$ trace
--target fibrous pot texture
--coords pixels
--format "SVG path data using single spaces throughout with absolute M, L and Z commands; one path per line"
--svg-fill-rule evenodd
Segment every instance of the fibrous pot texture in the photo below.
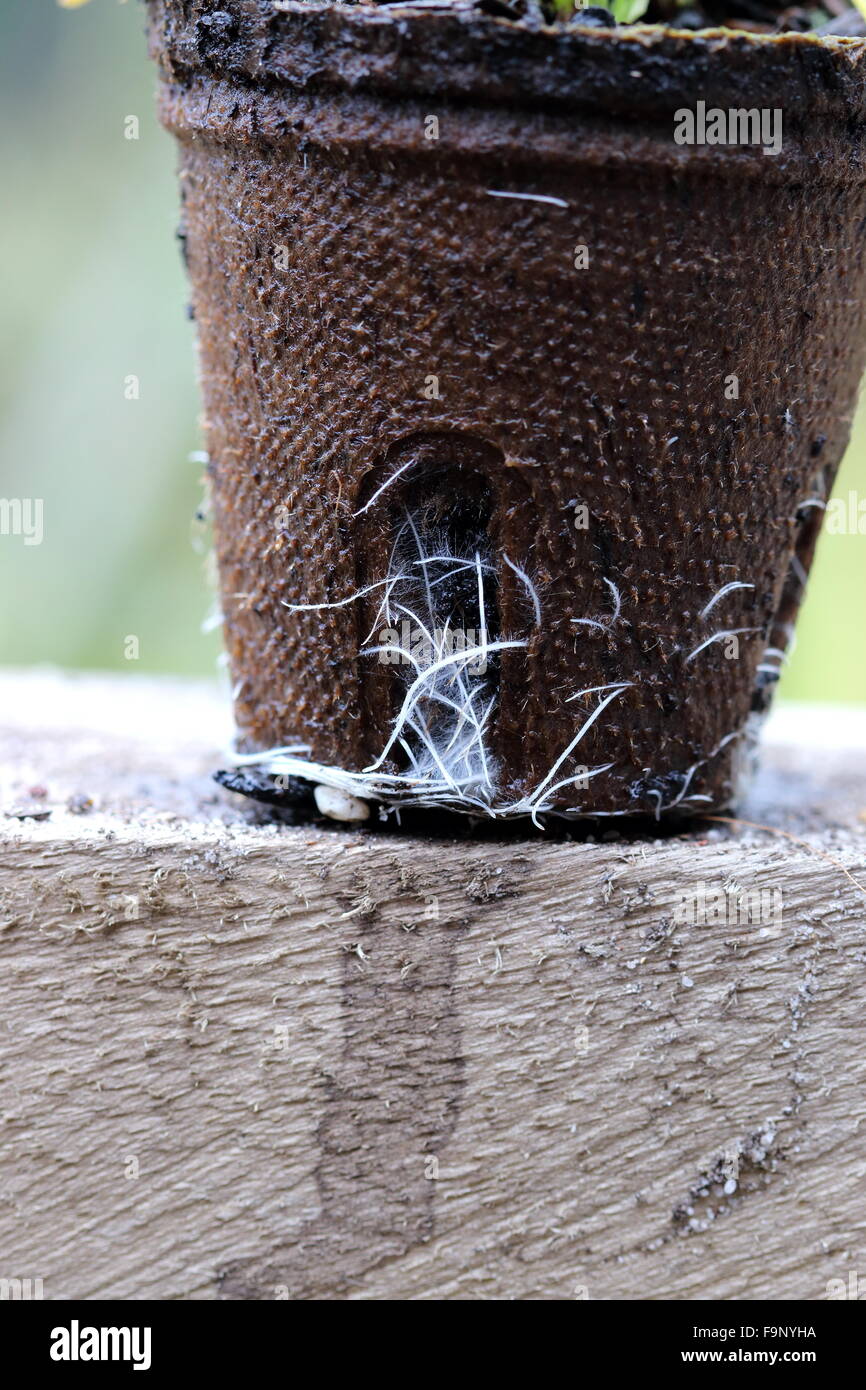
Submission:
M 551 807 L 587 814 L 719 809 L 734 800 L 755 717 L 766 709 L 789 640 L 828 492 L 847 439 L 863 362 L 866 211 L 863 42 L 625 29 L 533 28 L 469 11 L 281 6 L 262 0 L 149 0 L 151 47 L 161 66 L 160 116 L 179 139 L 184 241 L 198 331 L 222 601 L 240 734 L 248 750 L 303 743 L 317 762 L 359 772 L 381 754 L 414 674 L 363 651 L 409 515 L 423 531 L 421 546 L 484 565 L 489 635 L 517 643 L 490 656 L 485 740 L 499 804 L 521 804 L 546 783 Z M 675 143 L 676 113 L 708 108 L 781 111 L 782 147 Z M 399 772 L 406 755 L 396 741 L 384 765 Z

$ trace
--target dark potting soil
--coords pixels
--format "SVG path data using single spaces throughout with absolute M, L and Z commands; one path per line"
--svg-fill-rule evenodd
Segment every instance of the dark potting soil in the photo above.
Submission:
M 758 33 L 809 32 L 853 37 L 866 35 L 866 18 L 846 0 L 820 0 L 816 3 L 793 4 L 770 0 L 611 0 L 610 6 L 582 6 L 579 0 L 476 0 L 475 4 L 462 4 L 457 0 L 460 8 L 474 8 L 483 13 L 526 23 L 612 27 L 622 24 L 660 24 L 679 29 L 697 30 L 718 27 Z M 406 0 L 377 0 L 380 5 L 401 4 Z M 443 8 L 452 0 L 442 0 Z

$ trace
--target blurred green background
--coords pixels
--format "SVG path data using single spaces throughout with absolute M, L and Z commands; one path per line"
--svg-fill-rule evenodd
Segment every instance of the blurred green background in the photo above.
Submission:
M 142 7 L 137 0 L 95 0 L 80 10 L 61 10 L 54 0 L 0 1 L 0 150 L 2 154 L 2 335 L 0 339 L 0 496 L 45 498 L 44 543 L 26 547 L 20 537 L 0 537 L 0 662 L 130 669 L 124 653 L 127 635 L 140 639 L 139 671 L 212 674 L 219 649 L 219 634 L 202 635 L 201 624 L 212 604 L 202 551 L 193 545 L 193 518 L 201 496 L 201 464 L 188 456 L 200 448 L 192 326 L 185 314 L 187 295 L 175 233 L 177 218 L 174 149 L 153 116 L 154 73 L 146 57 Z M 866 536 L 824 534 L 782 692 L 788 698 L 866 704 L 863 600 L 866 593 Z M 862 412 L 835 491 L 866 496 L 866 412 Z M 124 381 L 132 373 L 140 379 L 140 399 L 125 400 Z M 125 120 L 132 114 L 140 121 L 140 139 L 125 139 Z
M 176 235 L 178 205 L 173 144 L 154 117 L 155 70 L 147 58 L 143 6 L 138 1 L 96 0 L 79 10 L 63 10 L 52 0 L 0 1 L 0 147 L 3 173 L 2 266 L 2 338 L 0 342 L 0 497 L 44 497 L 44 542 L 26 547 L 20 538 L 0 537 L 0 662 L 17 664 L 50 662 L 72 667 L 131 668 L 123 653 L 127 635 L 139 637 L 138 670 L 213 673 L 220 636 L 199 631 L 213 601 L 190 530 L 201 498 L 202 465 L 188 456 L 203 447 L 199 434 L 193 326 L 186 316 L 187 294 Z M 125 139 L 125 121 L 132 114 L 140 119 L 140 139 Z M 139 377 L 140 399 L 125 400 L 125 379 Z

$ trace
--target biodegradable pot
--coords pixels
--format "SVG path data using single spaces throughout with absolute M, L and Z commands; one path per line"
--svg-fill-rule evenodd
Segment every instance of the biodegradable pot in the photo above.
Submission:
M 550 803 L 585 814 L 721 809 L 732 804 L 756 715 L 766 709 L 808 571 L 822 509 L 847 440 L 864 354 L 864 53 L 862 41 L 625 29 L 537 28 L 465 11 L 271 4 L 269 0 L 149 0 L 151 47 L 161 67 L 160 117 L 180 140 L 183 234 L 199 331 L 217 551 L 238 727 L 249 750 L 302 741 L 317 761 L 357 772 L 383 749 L 404 690 L 394 669 L 359 655 L 378 600 L 294 613 L 285 605 L 339 601 L 384 577 L 398 520 L 420 495 L 472 517 L 493 562 L 498 633 L 526 635 L 526 648 L 501 652 L 489 744 L 503 803 L 531 799 L 602 698 L 574 692 L 622 687 L 555 774 L 609 765 L 579 792 L 565 786 Z M 674 143 L 675 113 L 703 101 L 708 108 L 766 108 L 783 112 L 782 151 Z

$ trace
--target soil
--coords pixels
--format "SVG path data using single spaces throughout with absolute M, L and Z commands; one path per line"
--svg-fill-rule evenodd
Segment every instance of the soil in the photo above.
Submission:
M 774 3 L 769 0 L 650 0 L 648 6 L 633 22 L 641 24 L 660 24 L 679 29 L 696 30 L 719 27 L 757 33 L 813 32 L 847 36 L 866 36 L 866 18 L 844 0 L 821 0 L 815 4 Z M 612 8 L 600 5 L 582 6 L 578 0 L 477 0 L 474 8 L 483 13 L 516 21 L 613 27 L 619 23 Z M 384 6 L 400 0 L 381 0 Z

